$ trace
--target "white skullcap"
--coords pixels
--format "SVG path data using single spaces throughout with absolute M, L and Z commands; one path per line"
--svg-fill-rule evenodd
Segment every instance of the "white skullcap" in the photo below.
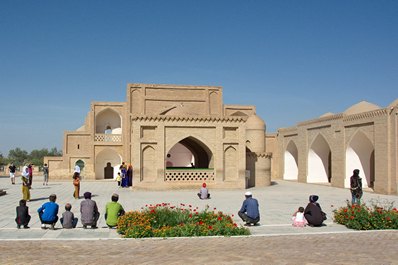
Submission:
M 248 191 L 245 193 L 245 196 L 252 196 L 252 192 Z

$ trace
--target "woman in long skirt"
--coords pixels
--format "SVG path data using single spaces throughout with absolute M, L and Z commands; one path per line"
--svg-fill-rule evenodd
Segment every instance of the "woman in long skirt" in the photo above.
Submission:
M 75 172 L 73 176 L 74 193 L 73 195 L 75 199 L 79 199 L 80 187 L 80 177 L 79 173 Z

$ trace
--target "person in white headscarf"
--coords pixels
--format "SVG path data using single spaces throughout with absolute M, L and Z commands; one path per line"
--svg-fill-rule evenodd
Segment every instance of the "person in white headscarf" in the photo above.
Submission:
M 25 165 L 22 170 L 22 188 L 23 200 L 30 201 L 30 186 L 29 175 L 28 166 Z

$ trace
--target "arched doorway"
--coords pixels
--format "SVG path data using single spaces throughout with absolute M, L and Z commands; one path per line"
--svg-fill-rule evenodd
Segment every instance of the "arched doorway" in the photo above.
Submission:
M 358 131 L 351 140 L 346 150 L 346 170 L 345 187 L 350 187 L 350 178 L 352 175 L 354 169 L 359 169 L 362 180 L 362 184 L 364 188 L 369 187 L 373 188 L 375 175 L 374 172 L 374 149 L 373 145 L 366 135 L 362 131 Z
M 143 149 L 142 154 L 142 170 L 141 181 L 155 181 L 157 176 L 156 175 L 156 171 L 154 167 L 155 159 L 155 150 L 152 146 L 148 146 Z
M 323 136 L 320 133 L 315 139 L 312 144 L 308 154 L 308 168 L 307 183 L 327 183 L 331 181 L 331 150 L 327 142 Z
M 213 168 L 213 157 L 212 153 L 208 147 L 199 140 L 193 137 L 187 137 L 180 141 L 170 148 L 166 155 L 166 159 L 165 163 L 167 168 L 185 167 L 204 168 Z
M 246 188 L 255 187 L 256 183 L 256 157 L 254 153 L 247 147 L 246 148 Z M 245 143 L 247 144 L 250 142 L 248 141 Z
M 288 180 L 297 180 L 298 178 L 298 150 L 296 144 L 292 141 L 290 141 L 286 148 L 284 155 L 284 172 L 283 179 Z
M 232 180 L 236 180 L 238 179 L 237 160 L 237 151 L 235 147 L 233 146 L 229 146 L 225 149 L 224 154 L 224 180 L 227 181 Z
M 112 178 L 115 178 L 117 174 L 118 170 L 119 167 L 122 161 L 121 157 L 120 156 L 117 152 L 112 149 L 108 148 L 103 150 L 97 154 L 95 162 L 95 178 L 98 179 L 103 179 L 108 178 L 110 177 L 109 173 L 105 174 L 105 168 L 107 167 L 111 167 L 114 169 Z
M 80 169 L 80 178 L 83 178 L 84 176 L 84 172 L 85 162 L 82 160 L 80 159 L 75 162 L 75 166 L 78 165 Z

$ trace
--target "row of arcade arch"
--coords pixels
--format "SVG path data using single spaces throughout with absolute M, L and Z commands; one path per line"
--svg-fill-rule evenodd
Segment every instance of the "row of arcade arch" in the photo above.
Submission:
M 361 173 L 360 176 L 362 177 L 363 187 L 368 187 L 373 188 L 375 178 L 374 167 L 375 162 L 374 153 L 374 147 L 372 143 L 366 135 L 362 131 L 358 131 L 350 141 L 345 151 L 345 162 L 346 168 L 345 173 L 344 184 L 345 188 L 350 186 L 350 179 L 353 169 L 359 169 Z M 330 183 L 332 180 L 332 162 L 333 164 L 331 148 L 323 135 L 319 134 L 311 144 L 307 156 L 307 183 Z M 284 153 L 284 174 L 283 178 L 287 180 L 298 180 L 298 164 L 299 152 L 297 146 L 292 139 L 288 144 Z

